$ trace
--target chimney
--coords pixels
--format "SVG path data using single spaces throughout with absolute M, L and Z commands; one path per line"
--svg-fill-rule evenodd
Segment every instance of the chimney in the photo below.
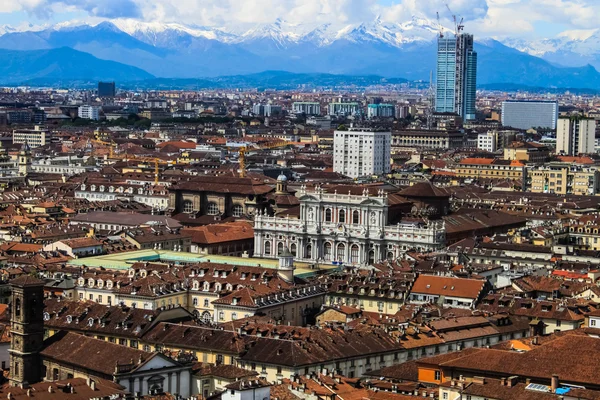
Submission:
M 518 380 L 518 376 L 510 376 L 507 381 L 507 385 L 508 387 L 512 387 L 516 385 Z
M 93 380 L 92 379 L 90 386 L 90 387 L 92 391 L 96 391 L 96 382 Z
M 552 377 L 551 381 L 551 385 L 552 393 L 555 393 L 559 386 L 559 378 L 557 374 L 553 374 Z

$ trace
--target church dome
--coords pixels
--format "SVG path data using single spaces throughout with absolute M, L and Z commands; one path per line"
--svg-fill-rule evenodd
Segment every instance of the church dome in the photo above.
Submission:
M 288 178 L 283 173 L 278 176 L 277 181 L 282 182 L 288 181 Z

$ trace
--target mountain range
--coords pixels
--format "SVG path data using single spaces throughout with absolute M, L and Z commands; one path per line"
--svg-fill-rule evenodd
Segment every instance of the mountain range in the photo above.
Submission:
M 380 18 L 362 24 L 344 25 L 291 24 L 282 20 L 239 31 L 208 27 L 143 22 L 122 19 L 96 24 L 65 23 L 46 27 L 27 26 L 23 29 L 0 27 L 0 45 L 5 63 L 0 69 L 2 83 L 25 82 L 34 79 L 109 79 L 133 81 L 149 79 L 154 77 L 180 79 L 213 78 L 218 76 L 254 74 L 268 70 L 288 71 L 293 73 L 357 75 L 414 80 L 428 80 L 431 71 L 435 69 L 436 38 L 439 33 L 438 26 L 427 19 L 415 17 L 409 21 L 398 23 L 383 22 Z M 600 66 L 600 32 L 590 31 L 541 41 L 505 40 L 501 42 L 491 39 L 476 40 L 478 55 L 478 83 L 484 85 L 501 83 L 545 87 L 600 88 L 600 75 L 594 66 Z M 77 64 L 81 71 L 72 71 Z M 58 67 L 66 61 L 69 66 Z M 447 29 L 445 35 L 453 34 Z

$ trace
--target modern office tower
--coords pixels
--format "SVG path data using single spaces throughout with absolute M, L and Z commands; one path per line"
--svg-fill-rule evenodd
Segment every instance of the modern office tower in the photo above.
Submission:
M 476 94 L 477 54 L 473 48 L 474 41 L 472 35 L 460 33 L 452 37 L 440 37 L 438 41 L 437 64 L 437 80 L 435 110 L 439 113 L 456 113 L 465 120 L 474 120 L 476 115 Z
M 321 115 L 321 106 L 319 102 L 294 102 L 292 106 L 292 111 L 296 114 L 317 115 Z
M 335 131 L 334 138 L 334 171 L 353 178 L 364 176 L 377 175 L 390 172 L 391 148 L 391 132 L 379 132 L 353 128 L 347 131 Z
M 116 93 L 116 91 L 115 82 L 99 82 L 98 85 L 98 97 L 115 97 Z
M 333 102 L 328 105 L 328 111 L 329 115 L 345 116 L 361 114 L 361 108 L 359 103 L 353 102 Z
M 265 110 L 265 106 L 264 104 L 256 103 L 258 104 L 254 104 L 252 108 L 252 111 L 254 115 L 264 116 Z
M 264 106 L 264 115 L 268 117 L 281 115 L 282 113 L 282 107 L 279 105 L 268 104 Z
M 395 114 L 395 106 L 392 104 L 369 104 L 367 108 L 367 118 L 393 118 Z
M 579 116 L 573 116 L 558 119 L 556 149 L 556 153 L 573 156 L 581 154 L 589 154 L 595 152 L 595 140 L 596 120 Z
M 511 100 L 502 102 L 502 113 L 501 118 L 503 126 L 526 130 L 531 128 L 535 128 L 539 127 L 544 128 L 556 129 L 558 117 L 558 104 L 556 101 L 526 100 Z
M 98 120 L 99 120 L 99 107 L 95 106 L 87 105 L 83 105 L 78 108 L 78 117 L 83 119 Z

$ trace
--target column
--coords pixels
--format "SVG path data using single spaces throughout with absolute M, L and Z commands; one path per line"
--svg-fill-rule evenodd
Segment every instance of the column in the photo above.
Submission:
M 167 387 L 167 391 L 170 392 L 171 392 L 171 385 L 172 373 L 170 372 L 168 372 Z
M 178 371 L 176 377 L 176 393 L 179 394 L 181 393 L 181 379 L 180 374 L 181 376 L 181 371 Z

